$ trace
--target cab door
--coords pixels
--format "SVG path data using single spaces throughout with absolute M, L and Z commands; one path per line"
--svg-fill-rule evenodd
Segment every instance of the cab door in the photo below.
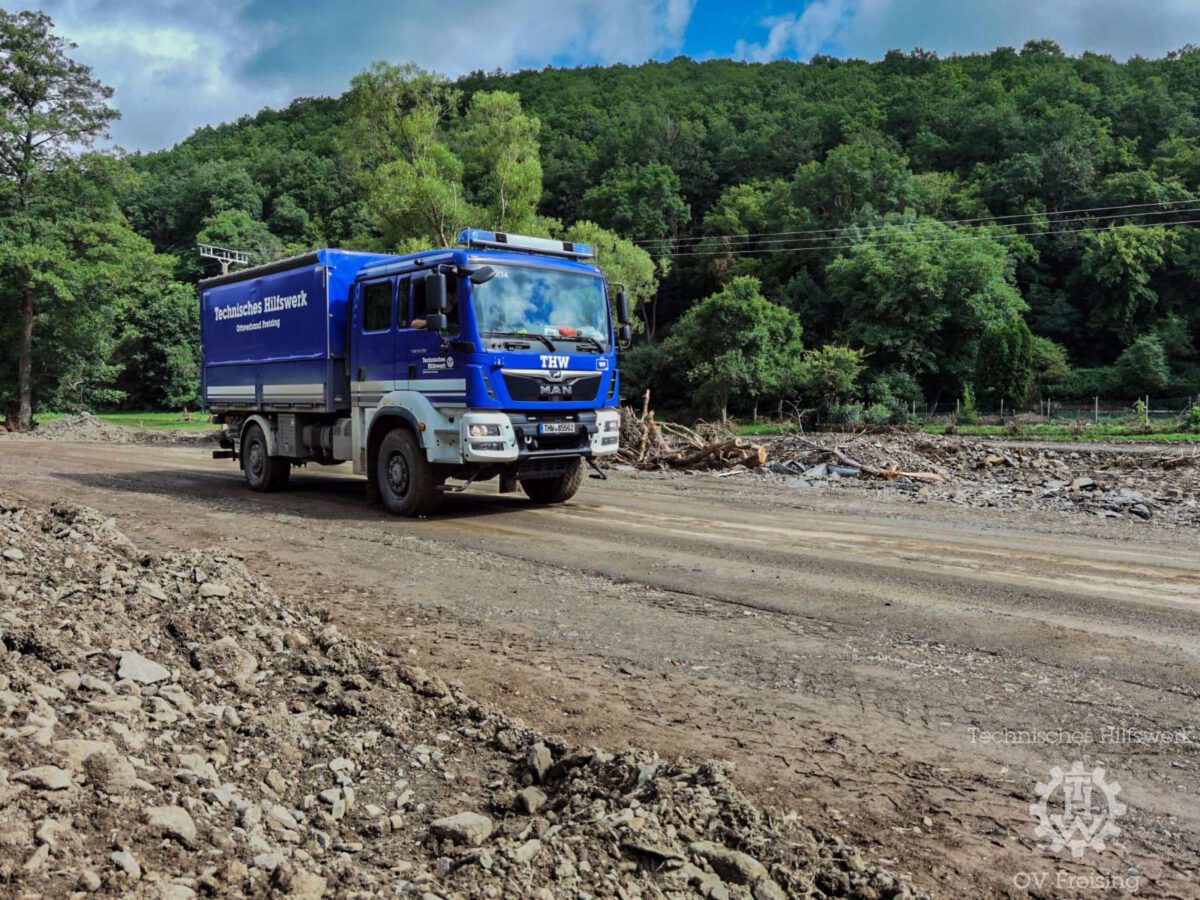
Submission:
M 358 284 L 351 331 L 351 371 L 352 393 L 359 406 L 374 406 L 385 393 L 394 389 L 396 378 L 396 346 L 397 328 L 395 279 L 381 279 Z
M 428 387 L 441 388 L 445 385 L 424 385 L 420 382 L 435 379 L 445 379 L 447 357 L 443 349 L 444 343 L 443 336 L 428 330 L 425 326 L 428 311 L 425 299 L 425 272 L 418 272 L 400 281 L 400 295 L 402 299 L 398 306 L 401 311 L 397 341 L 397 379 L 409 381 L 412 388 L 419 390 Z

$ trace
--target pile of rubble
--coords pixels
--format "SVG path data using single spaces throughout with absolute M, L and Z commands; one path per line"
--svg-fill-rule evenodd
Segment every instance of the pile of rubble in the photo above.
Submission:
M 705 470 L 763 466 L 767 461 L 767 453 L 764 447 L 732 434 L 719 426 L 703 425 L 695 429 L 671 423 L 658 423 L 649 407 L 647 400 L 640 416 L 628 407 L 621 407 L 620 448 L 616 458 L 619 463 L 643 470 L 664 469 Z
M 169 898 L 217 895 L 488 897 L 911 897 L 905 881 L 869 865 L 836 838 L 814 835 L 794 814 L 770 820 L 738 794 L 721 765 L 672 763 L 638 751 L 619 755 L 567 746 L 534 733 L 379 646 L 346 637 L 321 613 L 276 596 L 229 554 L 145 555 L 94 512 L 65 504 L 37 512 L 0 496 L 0 881 L 4 894 L 63 896 L 73 891 Z
M 1083 448 L 987 443 L 956 437 L 903 432 L 881 434 L 859 433 L 791 435 L 771 440 L 766 447 L 770 461 L 752 470 L 757 475 L 784 479 L 787 485 L 800 489 L 852 483 L 903 492 L 921 499 L 936 497 L 964 505 L 980 507 L 1029 507 L 1084 512 L 1107 518 L 1160 521 L 1168 524 L 1193 525 L 1200 523 L 1200 453 L 1194 448 L 1151 453 L 1139 448 Z
M 137 429 L 109 423 L 88 412 L 83 412 L 76 415 L 65 416 L 37 424 L 33 431 L 27 434 L 13 433 L 12 437 L 30 437 L 42 440 L 113 443 L 152 443 L 195 444 L 215 442 L 220 432 L 215 425 L 210 429 Z

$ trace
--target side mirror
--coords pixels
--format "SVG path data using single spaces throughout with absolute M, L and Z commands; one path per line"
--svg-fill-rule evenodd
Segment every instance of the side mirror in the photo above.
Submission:
M 625 326 L 630 323 L 630 314 L 628 298 L 624 290 L 617 291 L 615 299 L 618 324 Z
M 447 316 L 443 313 L 429 313 L 426 318 L 426 330 L 440 334 L 446 330 L 448 326 Z
M 431 313 L 444 313 L 447 307 L 447 292 L 445 276 L 438 272 L 431 271 L 425 276 L 426 308 Z
M 632 331 L 631 326 L 627 323 L 620 325 L 618 335 L 618 343 L 622 349 L 627 348 L 632 344 Z
M 470 277 L 471 284 L 478 285 L 485 283 L 493 278 L 496 273 L 495 269 L 490 266 L 483 266 L 471 272 Z

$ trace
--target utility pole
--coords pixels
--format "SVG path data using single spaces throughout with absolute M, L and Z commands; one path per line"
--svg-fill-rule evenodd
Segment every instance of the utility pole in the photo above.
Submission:
M 200 243 L 197 247 L 199 254 L 202 258 L 209 258 L 217 260 L 221 266 L 221 275 L 227 275 L 231 264 L 246 266 L 249 262 L 249 255 L 244 252 Z

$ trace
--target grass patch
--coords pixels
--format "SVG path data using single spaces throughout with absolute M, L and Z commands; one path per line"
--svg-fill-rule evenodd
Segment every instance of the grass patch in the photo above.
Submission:
M 1177 443 L 1200 442 L 1200 434 L 1179 431 L 1176 426 L 1164 426 L 1164 430 L 1144 432 L 1136 425 L 1094 425 L 1075 430 L 1066 425 L 1051 423 L 1025 425 L 1021 436 L 1015 437 L 1009 433 L 1006 426 L 993 425 L 959 426 L 954 433 L 962 436 L 996 438 L 1015 440 L 1042 440 L 1075 442 L 1104 441 L 1111 440 L 1162 443 Z M 945 434 L 945 427 L 938 425 L 925 425 L 923 431 L 933 434 Z
M 183 421 L 181 412 L 111 412 L 94 414 L 97 418 L 107 423 L 124 427 L 138 429 L 189 430 L 212 430 L 216 427 L 210 421 L 207 413 L 194 413 L 192 421 Z M 46 423 L 74 415 L 69 413 L 40 413 L 34 417 L 37 422 Z

